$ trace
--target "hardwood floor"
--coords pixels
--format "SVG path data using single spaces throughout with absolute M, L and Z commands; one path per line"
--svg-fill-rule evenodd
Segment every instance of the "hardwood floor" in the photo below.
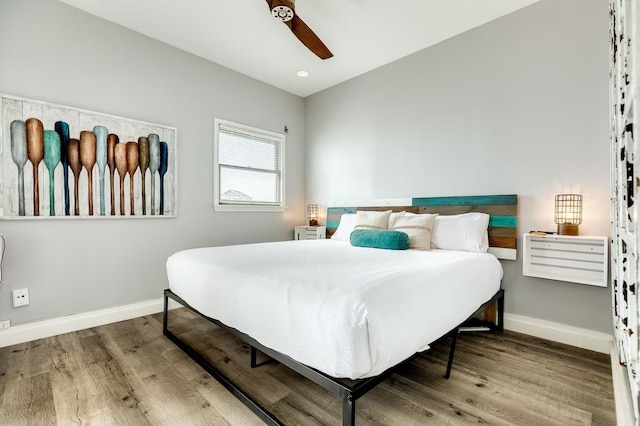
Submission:
M 17 345 L 0 349 L 0 425 L 260 425 L 261 421 L 162 334 L 162 315 L 158 314 Z M 475 423 L 498 425 L 616 425 L 609 356 L 511 332 L 461 334 L 450 380 L 443 379 L 449 342 L 447 338 L 434 344 L 431 350 L 417 356 L 356 403 L 356 425 L 459 425 Z M 341 425 L 341 401 L 337 397 L 279 364 L 269 362 L 255 369 L 249 367 L 249 348 L 223 331 L 183 309 L 172 311 L 170 329 L 205 353 L 212 362 L 288 425 Z

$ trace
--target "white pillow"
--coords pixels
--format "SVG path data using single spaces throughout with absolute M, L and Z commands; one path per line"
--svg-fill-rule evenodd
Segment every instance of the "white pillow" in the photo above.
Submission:
M 355 229 L 388 229 L 389 219 L 391 213 L 391 209 L 383 212 L 379 211 L 374 211 L 358 210 L 356 214 L 356 222 Z
M 400 211 L 402 212 L 392 212 L 390 215 L 388 225 L 388 229 L 393 229 L 393 225 L 397 217 L 401 217 L 405 215 L 407 213 L 404 211 Z
M 354 213 L 352 214 L 343 214 L 340 219 L 338 227 L 330 239 L 349 242 L 351 233 L 355 227 L 356 223 L 356 214 Z
M 412 214 L 402 216 L 395 219 L 392 229 L 406 233 L 409 237 L 410 249 L 429 250 L 431 246 L 431 238 L 435 220 L 438 214 Z
M 456 215 L 439 215 L 435 221 L 431 238 L 431 248 L 477 252 L 486 252 L 488 249 L 488 225 L 490 216 L 488 214 L 475 212 Z

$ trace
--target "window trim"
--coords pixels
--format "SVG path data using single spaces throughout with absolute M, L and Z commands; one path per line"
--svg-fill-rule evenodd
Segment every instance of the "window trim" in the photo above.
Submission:
M 235 122 L 230 121 L 218 118 L 214 118 L 214 167 L 213 174 L 214 202 L 213 207 L 214 211 L 259 212 L 281 212 L 286 210 L 286 197 L 285 189 L 286 185 L 285 164 L 286 154 L 285 156 L 286 135 Z M 244 132 L 269 139 L 275 139 L 280 141 L 280 191 L 281 199 L 279 203 L 259 203 L 235 202 L 220 202 L 220 177 L 219 150 L 219 135 L 221 125 L 240 132 Z

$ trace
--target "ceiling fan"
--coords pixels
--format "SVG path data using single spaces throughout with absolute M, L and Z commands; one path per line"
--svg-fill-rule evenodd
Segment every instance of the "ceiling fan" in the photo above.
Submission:
M 310 50 L 320 58 L 324 60 L 333 57 L 332 53 L 313 31 L 309 28 L 295 12 L 294 7 L 295 0 L 266 0 L 269 7 L 274 18 L 286 24 L 297 38 Z

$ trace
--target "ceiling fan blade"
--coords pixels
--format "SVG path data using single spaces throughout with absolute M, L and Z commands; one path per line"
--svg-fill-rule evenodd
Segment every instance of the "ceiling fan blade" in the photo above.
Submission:
M 313 31 L 294 12 L 294 0 L 266 0 L 270 10 L 275 18 L 281 21 L 290 28 L 294 35 L 310 50 L 320 58 L 324 60 L 333 57 L 332 53 Z
M 320 58 L 324 60 L 333 57 L 332 53 L 314 32 L 302 20 L 298 15 L 294 15 L 292 20 L 284 23 L 289 26 L 294 35 L 310 50 Z

